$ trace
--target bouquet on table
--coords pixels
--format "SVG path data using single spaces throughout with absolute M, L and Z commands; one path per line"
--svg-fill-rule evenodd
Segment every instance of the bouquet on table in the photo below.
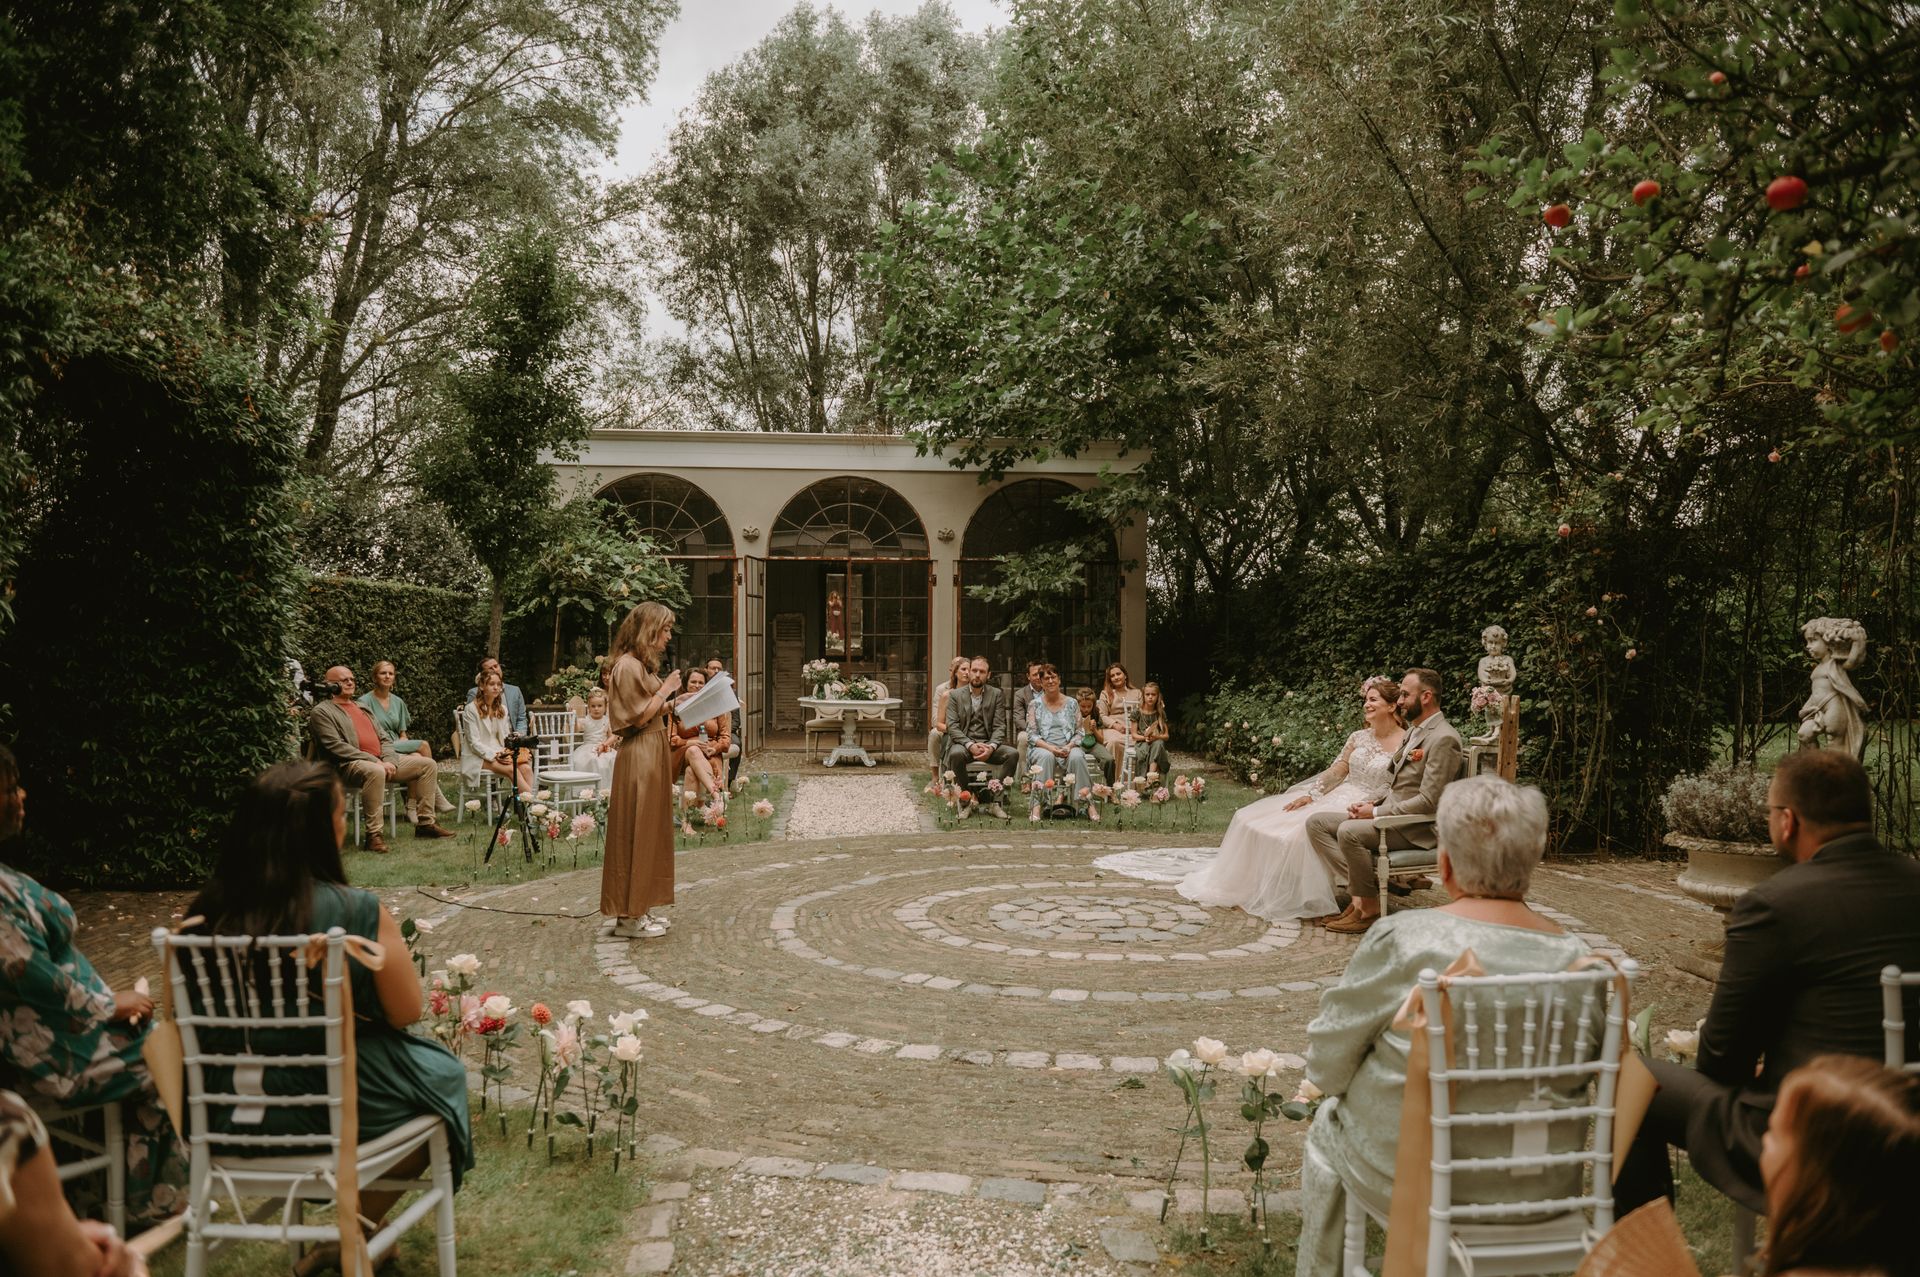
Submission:
M 856 676 L 845 684 L 841 693 L 842 699 L 853 701 L 871 701 L 879 699 L 879 688 L 870 680 L 862 676 Z
M 828 685 L 838 680 L 839 674 L 839 667 L 837 663 L 821 659 L 808 661 L 803 667 L 803 680 L 814 688 L 816 696 L 824 693 Z

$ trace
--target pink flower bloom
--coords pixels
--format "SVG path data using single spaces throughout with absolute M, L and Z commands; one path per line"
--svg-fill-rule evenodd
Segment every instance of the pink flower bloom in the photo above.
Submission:
M 577 1029 L 569 1019 L 561 1023 L 551 1031 L 554 1061 L 561 1067 L 569 1068 L 578 1063 L 582 1055 L 582 1046 Z
M 460 1015 L 462 1026 L 469 1031 L 477 1031 L 484 1017 L 482 1010 L 482 998 L 473 994 L 462 994 L 460 1002 Z
M 509 845 L 510 839 L 509 831 L 503 826 L 498 832 L 497 837 L 497 844 L 502 847 Z
M 751 809 L 755 816 L 763 819 L 771 817 L 774 811 L 774 805 L 768 799 L 762 799 L 755 802 Z
M 1170 797 L 1169 791 L 1164 785 L 1155 789 L 1151 797 L 1152 802 L 1158 804 L 1165 803 Z
M 592 833 L 597 827 L 597 822 L 592 813 L 583 812 L 574 816 L 571 823 L 571 832 L 574 837 L 583 837 Z

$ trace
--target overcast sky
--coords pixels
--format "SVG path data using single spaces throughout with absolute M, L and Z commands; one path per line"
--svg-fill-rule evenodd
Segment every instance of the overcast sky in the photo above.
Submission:
M 677 115 L 693 104 L 706 75 L 738 59 L 765 38 L 783 15 L 795 8 L 795 0 L 681 0 L 681 14 L 666 29 L 661 47 L 660 67 L 646 102 L 635 104 L 622 113 L 622 134 L 612 169 L 623 178 L 645 171 L 665 146 Z M 1006 25 L 1006 16 L 994 0 L 946 0 L 964 28 L 973 32 Z M 815 8 L 833 7 L 857 23 L 876 10 L 897 16 L 919 10 L 924 0 L 857 0 L 835 5 L 816 4 Z

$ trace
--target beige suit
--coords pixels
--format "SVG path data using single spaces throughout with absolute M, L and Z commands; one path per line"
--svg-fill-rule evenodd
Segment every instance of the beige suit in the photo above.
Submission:
M 1389 792 L 1375 800 L 1375 816 L 1434 814 L 1441 790 L 1459 776 L 1463 757 L 1463 741 L 1442 712 L 1436 711 L 1409 730 L 1392 762 Z M 1352 820 L 1337 812 L 1321 812 L 1309 818 L 1306 827 L 1310 843 L 1336 877 L 1345 877 L 1350 896 L 1357 901 L 1378 896 L 1379 885 L 1373 859 L 1381 837 L 1372 819 Z M 1387 834 L 1389 850 L 1435 847 L 1437 838 L 1431 824 L 1408 830 L 1392 830 Z
M 388 763 L 396 769 L 393 779 L 406 784 L 408 792 L 408 817 L 412 823 L 433 824 L 439 795 L 437 764 L 427 753 L 398 754 L 392 738 L 374 722 L 381 749 L 377 756 L 360 749 L 357 729 L 348 709 L 329 699 L 314 705 L 309 715 L 309 725 L 318 758 L 335 766 L 345 787 L 359 791 L 370 835 L 378 832 L 382 817 Z

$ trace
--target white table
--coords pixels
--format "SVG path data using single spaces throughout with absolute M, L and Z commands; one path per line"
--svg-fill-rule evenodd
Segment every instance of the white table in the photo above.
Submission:
M 837 698 L 801 697 L 798 703 L 825 716 L 839 715 L 842 721 L 841 740 L 823 761 L 825 766 L 832 767 L 845 760 L 857 761 L 868 767 L 874 766 L 876 761 L 859 743 L 857 725 L 863 712 L 899 707 L 903 703 L 898 697 L 869 700 L 852 700 Z

